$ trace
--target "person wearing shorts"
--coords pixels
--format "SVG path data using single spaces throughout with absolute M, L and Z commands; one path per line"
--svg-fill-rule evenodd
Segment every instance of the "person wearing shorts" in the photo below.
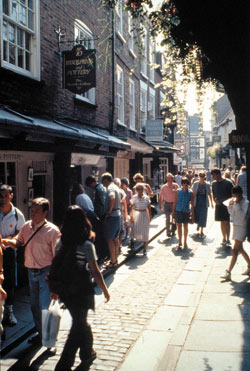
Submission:
M 103 173 L 101 179 L 101 181 L 104 187 L 106 187 L 108 192 L 108 198 L 107 196 L 108 204 L 107 209 L 103 226 L 104 228 L 104 236 L 106 237 L 108 244 L 110 256 L 111 261 L 110 266 L 114 267 L 118 265 L 119 245 L 119 238 L 121 227 L 121 213 L 120 206 L 121 208 L 120 196 L 120 192 L 118 187 L 114 184 L 112 176 L 110 173 Z
M 188 224 L 191 216 L 193 223 L 194 219 L 194 201 L 193 192 L 189 188 L 189 180 L 185 177 L 181 180 L 182 188 L 177 190 L 175 200 L 173 206 L 173 216 L 175 219 L 177 227 L 178 239 L 178 248 L 182 248 L 182 226 L 183 224 L 184 236 L 184 249 L 187 248 Z M 191 209 L 190 207 L 191 204 Z
M 228 212 L 227 207 L 222 203 L 230 198 L 231 198 L 233 185 L 231 181 L 227 179 L 222 178 L 220 169 L 215 168 L 210 172 L 214 180 L 212 183 L 212 189 L 213 197 L 215 204 L 215 221 L 220 221 L 221 225 L 221 230 L 223 238 L 222 245 L 226 245 L 230 244 L 230 239 L 229 241 L 230 233 L 230 216 Z

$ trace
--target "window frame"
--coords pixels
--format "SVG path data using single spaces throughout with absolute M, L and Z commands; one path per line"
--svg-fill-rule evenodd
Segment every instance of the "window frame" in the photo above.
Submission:
M 155 99 L 156 93 L 154 89 L 150 87 L 149 89 L 148 106 L 151 102 L 150 101 L 151 96 L 152 98 L 152 108 L 150 109 L 148 108 L 148 118 L 153 120 L 155 120 Z M 150 113 L 152 110 L 152 115 L 149 115 L 149 111 Z M 149 116 L 152 116 L 152 119 L 151 117 L 149 118 Z
M 3 13 L 3 1 L 0 2 L 0 12 L 1 28 L 0 32 L 1 38 L 1 60 L 0 58 L 1 67 L 7 69 L 24 76 L 31 78 L 35 80 L 40 81 L 41 77 L 41 71 L 40 67 L 41 63 L 40 58 L 40 0 L 34 0 L 34 16 L 33 20 L 34 24 L 34 30 L 32 30 L 18 21 L 14 19 L 10 16 Z M 30 35 L 31 39 L 30 44 L 31 60 L 30 62 L 31 66 L 30 70 L 24 68 L 17 65 L 18 63 L 18 49 L 23 49 L 25 54 L 25 47 L 21 47 L 18 43 L 17 36 L 17 29 L 20 29 Z M 4 19 L 8 25 L 11 24 L 15 29 L 15 36 L 16 40 L 13 44 L 15 48 L 16 64 L 13 64 L 3 59 L 4 57 Z M 10 0 L 7 0 L 9 8 L 10 10 Z M 25 44 L 25 33 L 23 37 Z M 10 44 L 10 39 L 6 41 Z
M 135 81 L 131 79 L 129 79 L 129 126 L 131 130 L 136 130 L 135 121 Z M 133 102 L 131 102 L 131 86 L 133 86 L 133 96 L 132 98 Z
M 115 21 L 115 25 L 116 31 L 123 39 L 123 4 L 122 0 L 118 0 L 115 6 L 115 15 L 116 13 Z M 119 20 L 119 29 L 117 26 L 118 22 L 116 21 Z
M 155 49 L 156 51 L 154 39 L 151 37 L 149 40 L 149 78 L 150 82 L 155 83 L 155 69 L 151 67 L 152 63 L 154 66 L 155 62 Z
M 82 21 L 78 19 L 74 19 L 74 34 L 75 46 L 77 43 L 76 30 L 85 34 L 84 37 L 86 36 L 90 38 L 89 42 L 90 44 L 89 46 L 84 44 L 84 42 L 80 44 L 82 44 L 86 49 L 94 49 L 94 36 L 92 32 L 88 26 Z M 75 97 L 77 99 L 90 104 L 92 105 L 96 105 L 96 89 L 95 87 L 82 94 L 76 94 Z
M 147 114 L 148 114 L 147 109 L 148 97 L 147 99 L 148 93 L 148 88 L 147 84 L 146 84 L 142 81 L 140 81 L 140 132 L 143 133 L 143 129 L 144 127 L 146 131 L 146 126 Z M 142 96 L 142 92 L 146 93 L 145 94 L 144 101 L 144 108 L 142 102 L 143 97 Z M 142 118 L 142 113 L 143 111 L 143 116 L 146 116 Z M 144 120 L 144 125 L 142 125 L 143 123 Z M 143 107 L 144 109 L 144 110 L 142 109 Z
M 141 58 L 141 66 L 140 71 L 141 69 L 141 74 L 147 78 L 148 78 L 148 73 L 147 69 L 148 61 L 148 31 L 144 26 L 143 28 L 143 38 L 142 40 L 143 46 Z
M 122 68 L 117 63 L 116 68 L 116 97 L 117 117 L 117 121 L 119 125 L 125 126 L 124 117 L 124 72 Z M 118 89 L 118 73 L 120 73 L 122 77 L 121 87 L 122 93 L 121 95 L 119 94 Z M 118 98 L 120 97 L 122 104 L 118 104 Z M 120 114 L 121 111 L 121 116 Z

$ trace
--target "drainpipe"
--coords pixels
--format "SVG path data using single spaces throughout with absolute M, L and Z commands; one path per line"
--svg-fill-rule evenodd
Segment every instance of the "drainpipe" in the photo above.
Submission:
M 115 107 L 115 33 L 114 16 L 114 12 L 115 10 L 113 6 L 112 9 L 111 26 L 112 26 L 111 45 L 111 56 L 112 60 L 111 63 L 112 72 L 111 70 L 112 85 L 111 90 L 112 88 L 112 94 L 111 111 L 110 130 L 111 135 L 112 135 L 114 131 L 114 127 Z

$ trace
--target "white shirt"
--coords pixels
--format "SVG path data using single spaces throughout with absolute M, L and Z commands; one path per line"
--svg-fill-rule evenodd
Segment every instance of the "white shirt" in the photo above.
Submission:
M 25 220 L 24 216 L 20 210 L 16 208 L 11 203 L 11 208 L 10 212 L 4 215 L 1 211 L 0 214 L 0 233 L 3 238 L 16 235 L 24 224 Z

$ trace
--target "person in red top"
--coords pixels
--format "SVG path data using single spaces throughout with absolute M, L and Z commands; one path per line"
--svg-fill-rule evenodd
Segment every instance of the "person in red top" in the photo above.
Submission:
M 173 182 L 174 178 L 173 174 L 169 173 L 167 175 L 167 183 L 162 186 L 160 191 L 159 204 L 160 211 L 162 208 L 162 203 L 164 200 L 164 210 L 166 217 L 166 232 L 168 237 L 172 236 L 171 235 L 170 230 L 171 225 L 170 221 L 170 217 L 172 213 L 173 208 L 173 204 L 175 200 L 175 195 L 178 188 L 179 188 L 178 184 Z

